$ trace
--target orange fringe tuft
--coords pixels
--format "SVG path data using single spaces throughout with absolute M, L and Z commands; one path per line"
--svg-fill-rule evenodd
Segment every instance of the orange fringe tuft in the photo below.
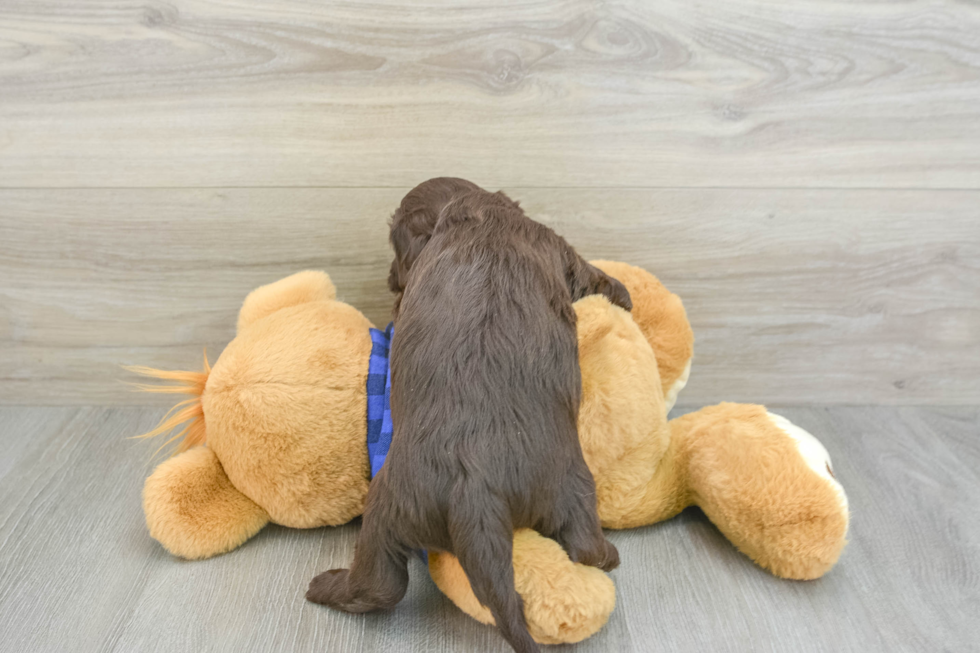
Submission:
M 180 453 L 196 446 L 204 444 L 206 440 L 205 419 L 201 400 L 211 369 L 205 350 L 204 357 L 204 370 L 200 372 L 178 371 L 169 371 L 140 366 L 129 366 L 124 369 L 142 376 L 178 383 L 175 385 L 156 385 L 134 384 L 139 391 L 154 393 L 185 394 L 192 396 L 178 403 L 166 413 L 155 428 L 148 432 L 133 437 L 137 439 L 147 439 L 171 432 L 183 425 L 181 429 L 158 448 L 154 456 L 174 441 L 180 440 L 172 454 Z

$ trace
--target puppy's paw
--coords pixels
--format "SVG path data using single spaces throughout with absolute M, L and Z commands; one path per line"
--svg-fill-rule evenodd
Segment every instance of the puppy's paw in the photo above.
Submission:
M 348 583 L 349 569 L 333 569 L 317 575 L 310 583 L 306 595 L 306 599 L 312 602 L 343 610 L 348 600 Z
M 595 567 L 608 572 L 619 566 L 620 561 L 618 549 L 603 536 L 600 541 L 589 544 L 588 548 L 580 548 L 563 544 L 569 559 L 573 562 Z
M 618 550 L 614 545 L 607 540 L 604 540 L 604 551 L 602 557 L 595 566 L 606 572 L 611 571 L 619 566 L 620 560 Z
M 613 304 L 628 311 L 632 311 L 632 303 L 630 293 L 623 284 L 614 278 L 607 276 L 600 290 L 602 295 L 604 296 Z

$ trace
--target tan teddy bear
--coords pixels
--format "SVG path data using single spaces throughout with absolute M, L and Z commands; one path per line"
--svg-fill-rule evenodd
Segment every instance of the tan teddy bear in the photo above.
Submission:
M 235 549 L 269 522 L 301 528 L 343 524 L 360 514 L 370 478 L 367 439 L 367 376 L 372 347 L 371 324 L 357 309 L 336 300 L 334 287 L 325 273 L 306 271 L 253 291 L 240 311 L 237 334 L 212 367 L 200 373 L 137 370 L 182 386 L 151 386 L 156 391 L 187 392 L 193 396 L 148 436 L 168 431 L 186 422 L 179 454 L 161 464 L 145 482 L 144 507 L 150 534 L 176 556 L 203 559 Z M 689 373 L 694 339 L 681 302 L 648 272 L 620 263 L 599 261 L 595 264 L 627 285 L 635 305 L 631 315 L 596 295 L 576 302 L 583 389 L 579 428 L 583 452 L 596 481 L 600 516 L 606 528 L 632 528 L 671 518 L 689 505 L 697 505 L 742 552 L 778 576 L 800 579 L 817 578 L 832 567 L 844 546 L 848 520 L 846 495 L 834 476 L 827 453 L 813 436 L 760 406 L 729 404 L 708 407 L 668 422 L 666 416 Z M 515 533 L 514 556 L 515 579 L 532 635 L 541 643 L 575 642 L 590 636 L 604 625 L 615 604 L 614 585 L 602 571 L 571 563 L 558 544 L 526 529 Z M 430 574 L 442 591 L 473 618 L 492 624 L 490 612 L 478 603 L 453 555 L 429 551 Z

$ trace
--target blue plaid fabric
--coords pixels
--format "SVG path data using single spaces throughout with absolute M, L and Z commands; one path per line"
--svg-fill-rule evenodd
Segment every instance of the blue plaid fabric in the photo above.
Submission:
M 375 477 L 382 467 L 391 444 L 393 431 L 390 408 L 391 374 L 389 364 L 390 345 L 394 330 L 393 323 L 389 323 L 385 331 L 371 328 L 372 347 L 367 380 L 367 443 L 371 468 L 371 478 Z M 427 550 L 416 550 L 417 555 L 424 561 L 428 561 Z
M 385 331 L 370 328 L 372 344 L 367 381 L 367 441 L 372 479 L 380 471 L 390 447 L 393 432 L 390 409 L 390 399 L 391 377 L 389 365 L 389 357 L 390 343 L 393 336 L 393 323 L 389 323 Z

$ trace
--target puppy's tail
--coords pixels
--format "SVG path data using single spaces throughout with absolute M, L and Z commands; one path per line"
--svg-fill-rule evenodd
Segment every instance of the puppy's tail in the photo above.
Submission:
M 503 502 L 491 497 L 482 496 L 478 491 L 457 491 L 449 509 L 448 522 L 453 551 L 467 576 L 475 596 L 492 614 L 497 626 L 508 643 L 519 653 L 538 653 L 540 648 L 529 633 L 523 610 L 523 600 L 515 590 L 513 560 L 513 529 L 509 511 Z
M 173 431 L 182 425 L 184 426 L 157 450 L 156 454 L 172 442 L 179 440 L 174 453 L 180 453 L 195 446 L 204 444 L 206 440 L 205 419 L 201 398 L 203 394 L 211 369 L 205 352 L 204 358 L 203 371 L 199 372 L 162 370 L 139 366 L 125 367 L 129 371 L 143 376 L 165 381 L 175 382 L 171 385 L 136 384 L 136 389 L 143 392 L 191 395 L 186 399 L 179 402 L 167 412 L 156 427 L 149 432 L 132 437 L 139 439 L 150 438 Z

